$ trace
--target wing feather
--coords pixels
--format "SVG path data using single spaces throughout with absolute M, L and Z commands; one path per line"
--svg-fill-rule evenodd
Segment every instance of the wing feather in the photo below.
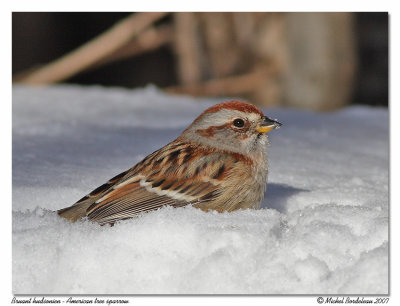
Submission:
M 177 207 L 205 202 L 214 201 L 221 195 L 221 178 L 228 175 L 236 161 L 223 156 L 219 153 L 211 152 L 204 154 L 194 154 L 195 149 L 185 143 L 172 143 L 151 154 L 134 167 L 114 177 L 70 207 L 59 211 L 60 215 L 74 221 L 86 215 L 90 221 L 94 221 L 100 224 L 113 223 L 117 221 L 133 217 L 142 212 L 154 210 L 166 205 Z

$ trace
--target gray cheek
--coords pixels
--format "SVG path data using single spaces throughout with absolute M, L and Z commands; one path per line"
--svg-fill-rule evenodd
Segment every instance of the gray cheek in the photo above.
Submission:
M 234 131 L 222 131 L 219 133 L 218 134 L 218 138 L 220 142 L 225 144 L 228 145 L 233 145 L 237 146 L 240 143 L 237 137 L 236 133 L 232 132 Z

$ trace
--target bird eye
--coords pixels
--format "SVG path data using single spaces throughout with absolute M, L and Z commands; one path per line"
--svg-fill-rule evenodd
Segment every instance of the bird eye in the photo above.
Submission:
M 243 127 L 245 123 L 243 119 L 237 118 L 239 119 L 234 119 L 233 124 L 235 127 L 241 128 Z

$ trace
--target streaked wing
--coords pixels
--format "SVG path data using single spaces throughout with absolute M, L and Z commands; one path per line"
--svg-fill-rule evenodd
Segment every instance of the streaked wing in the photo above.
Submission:
M 88 219 L 102 224 L 117 222 L 116 221 L 133 217 L 139 213 L 156 209 L 166 205 L 177 207 L 215 200 L 220 194 L 221 180 L 230 169 L 234 161 L 230 163 L 219 155 L 212 152 L 194 155 L 195 149 L 187 144 L 175 141 L 148 156 L 141 162 L 131 169 L 117 176 L 95 190 L 86 198 L 82 199 L 86 207 L 86 212 Z
M 188 204 L 183 201 L 177 201 L 167 196 L 160 196 L 155 193 L 147 191 L 144 187 L 140 186 L 140 182 L 132 182 L 122 187 L 118 188 L 107 194 L 99 200 L 94 203 L 87 209 L 87 213 L 89 220 L 97 222 L 101 224 L 110 223 L 120 220 L 130 218 L 139 213 L 159 208 L 165 205 L 180 206 Z

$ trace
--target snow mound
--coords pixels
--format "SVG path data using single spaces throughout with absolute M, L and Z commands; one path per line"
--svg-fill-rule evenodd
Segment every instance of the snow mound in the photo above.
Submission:
M 175 138 L 201 112 L 218 100 L 170 96 L 151 86 L 139 90 L 109 89 L 97 87 L 58 86 L 38 89 L 14 86 L 13 94 L 13 294 L 139 294 L 143 293 L 186 294 L 388 294 L 388 113 L 385 109 L 356 106 L 332 113 L 316 113 L 286 109 L 263 109 L 268 116 L 279 119 L 284 125 L 277 131 L 271 132 L 269 183 L 262 210 L 244 210 L 228 213 L 203 212 L 192 207 L 174 209 L 167 207 L 112 226 L 100 226 L 85 221 L 72 224 L 58 217 L 54 210 L 68 206 L 113 176 L 127 169 L 147 155 Z

